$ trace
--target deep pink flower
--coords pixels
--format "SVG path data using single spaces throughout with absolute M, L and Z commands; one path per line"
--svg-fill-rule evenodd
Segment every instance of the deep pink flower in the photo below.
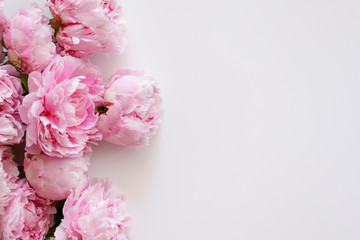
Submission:
M 91 240 L 107 240 L 111 239 L 116 240 L 128 240 L 127 232 L 130 219 L 124 213 L 124 197 L 116 194 L 112 188 L 111 183 L 107 180 L 95 180 L 92 186 L 87 179 L 83 179 L 74 191 L 69 196 L 65 203 L 63 210 L 64 218 L 55 232 L 56 239 L 61 240 L 70 240 L 74 239 Z
M 101 102 L 101 96 L 103 92 L 103 86 L 99 84 L 101 77 L 99 71 L 95 66 L 78 59 L 68 56 L 65 57 L 58 57 L 52 61 L 48 67 L 42 73 L 38 72 L 32 72 L 29 76 L 28 84 L 30 93 L 24 99 L 22 104 L 19 108 L 20 115 L 23 122 L 27 124 L 26 145 L 26 151 L 31 154 L 39 154 L 42 152 L 50 156 L 63 157 L 75 157 L 82 156 L 83 152 L 91 151 L 90 145 L 101 139 L 101 135 L 95 126 L 99 115 L 95 112 L 95 106 Z
M 42 71 L 56 55 L 56 47 L 52 40 L 53 33 L 49 25 L 49 19 L 46 18 L 42 10 L 35 4 L 34 4 L 27 9 L 22 9 L 16 14 L 10 18 L 6 25 L 4 36 L 4 42 L 5 46 L 8 50 L 8 56 L 13 65 L 23 73 L 29 73 L 33 71 Z
M 24 167 L 27 179 L 38 195 L 51 200 L 62 200 L 67 198 L 71 190 L 77 186 L 80 181 L 85 175 L 89 161 L 88 157 L 68 158 L 63 158 L 51 157 L 43 154 L 37 155 L 25 154 Z
M 120 70 L 111 77 L 110 81 L 106 84 L 105 89 L 104 100 L 107 111 L 100 115 L 98 126 L 99 130 L 103 133 L 104 140 L 115 144 L 129 146 L 137 146 L 147 144 L 150 138 L 155 134 L 160 120 L 161 107 L 162 99 L 160 95 L 158 85 L 153 78 L 144 76 L 144 72 L 131 70 Z
M 126 41 L 124 37 L 125 33 L 125 29 L 124 22 L 122 18 L 122 11 L 121 7 L 116 0 L 48 0 L 48 4 L 55 19 L 57 19 L 60 23 L 60 27 L 57 32 L 56 37 L 59 45 L 63 47 L 65 52 L 77 57 L 84 57 L 89 56 L 95 53 L 114 52 L 121 53 L 124 49 L 126 45 Z
M 0 146 L 0 216 L 5 214 L 4 209 L 4 208 L 8 206 L 9 202 L 11 199 L 11 192 L 16 186 L 15 182 L 18 178 L 19 172 L 16 164 L 13 160 L 14 156 L 11 151 L 10 147 L 2 146 Z
M 16 182 L 16 188 L 11 191 L 11 199 L 7 207 L 5 207 L 5 214 L 0 216 L 0 239 L 13 240 L 35 240 L 44 239 L 45 235 L 48 231 L 49 227 L 53 224 L 53 217 L 56 212 L 56 208 L 48 201 L 37 196 L 27 183 L 26 179 L 21 179 Z
M 9 65 L 0 66 L 0 145 L 8 144 L 12 144 L 19 143 L 23 137 L 25 128 L 20 119 L 18 112 L 18 107 L 21 103 L 23 97 L 22 95 L 23 91 L 19 77 L 19 73 L 15 69 L 15 68 Z

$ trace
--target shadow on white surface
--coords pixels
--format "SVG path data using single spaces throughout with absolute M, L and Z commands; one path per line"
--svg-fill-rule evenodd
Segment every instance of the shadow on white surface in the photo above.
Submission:
M 111 179 L 119 193 L 124 194 L 127 200 L 127 212 L 132 219 L 132 222 L 130 230 L 131 236 L 136 236 L 137 231 L 140 231 L 143 224 L 146 224 L 143 219 L 138 217 L 143 215 L 152 217 L 150 211 L 154 195 L 153 191 L 156 186 L 155 182 L 158 174 L 159 159 L 157 151 L 159 147 L 157 139 L 161 136 L 157 135 L 151 141 L 150 146 L 140 147 L 131 147 L 133 148 L 122 147 L 103 141 L 96 147 L 93 148 L 93 154 L 91 160 L 91 165 L 89 169 L 89 174 L 91 178 L 98 177 L 106 177 Z

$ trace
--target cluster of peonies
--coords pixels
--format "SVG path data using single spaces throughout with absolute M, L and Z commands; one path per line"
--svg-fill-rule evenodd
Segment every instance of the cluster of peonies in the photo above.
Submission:
M 122 146 L 138 146 L 147 145 L 158 128 L 162 101 L 157 82 L 142 71 L 122 69 L 113 74 L 111 78 L 103 84 L 102 74 L 97 66 L 91 63 L 87 57 L 97 53 L 121 53 L 126 45 L 124 21 L 121 6 L 114 0 L 46 0 L 53 18 L 49 20 L 36 4 L 20 10 L 8 20 L 4 14 L 2 0 L 0 0 L 0 37 L 2 44 L 0 75 L 0 239 L 13 240 L 26 240 L 51 239 L 62 240 L 73 239 L 124 240 L 128 239 L 129 218 L 124 212 L 124 197 L 115 193 L 108 179 L 89 180 L 87 172 L 90 164 L 91 150 L 93 145 L 102 140 Z M 11 147 L 25 141 L 25 159 L 15 159 Z

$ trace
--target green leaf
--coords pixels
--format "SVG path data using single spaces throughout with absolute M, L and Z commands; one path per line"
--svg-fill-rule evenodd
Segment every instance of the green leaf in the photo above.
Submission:
M 57 19 L 56 18 L 52 18 L 52 20 L 51 18 L 49 22 L 51 26 L 55 31 L 55 35 L 57 33 L 60 28 L 61 26 L 62 28 L 62 23 Z
M 44 240 L 50 240 L 51 237 L 55 237 L 54 233 L 56 232 L 52 232 L 52 233 L 47 234 Z
M 29 93 L 28 82 L 28 75 L 24 74 L 21 74 L 21 80 L 23 88 L 26 92 L 27 93 Z
M 100 105 L 96 107 L 95 110 L 101 114 L 101 113 L 105 113 L 108 109 L 104 106 Z

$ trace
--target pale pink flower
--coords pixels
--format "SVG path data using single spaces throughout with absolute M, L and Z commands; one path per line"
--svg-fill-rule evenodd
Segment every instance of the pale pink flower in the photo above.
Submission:
M 4 32 L 6 21 L 7 23 L 7 18 L 4 12 L 4 4 L 3 0 L 0 0 L 0 34 L 1 32 L 0 36 L 2 36 L 3 30 Z
M 6 14 L 5 16 L 4 9 L 4 5 L 3 0 L 0 0 L 0 41 L 2 41 L 4 29 L 5 29 L 5 25 L 7 21 Z M 3 62 L 5 58 L 4 54 L 2 53 L 3 49 L 3 47 L 0 43 L 0 62 Z
M 34 4 L 27 9 L 22 9 L 16 14 L 10 18 L 6 25 L 4 36 L 4 42 L 5 46 L 8 50 L 8 57 L 12 64 L 23 73 L 29 73 L 33 71 L 42 71 L 56 55 L 56 47 L 52 40 L 53 33 L 49 25 L 49 19 L 46 18 L 42 10 L 35 4 Z
M 91 186 L 87 179 L 84 179 L 69 196 L 64 205 L 63 212 L 64 218 L 55 232 L 55 236 L 57 240 L 70 240 L 74 239 L 91 240 L 107 240 L 111 239 L 116 240 L 128 240 L 127 232 L 130 219 L 124 213 L 124 197 L 116 194 L 112 188 L 111 183 L 107 180 L 95 180 Z
M 138 146 L 148 144 L 149 140 L 155 133 L 158 127 L 161 108 L 162 99 L 159 92 L 158 83 L 151 77 L 146 77 L 143 72 L 131 70 L 120 70 L 111 77 L 110 81 L 106 84 L 105 89 L 104 100 L 107 111 L 99 116 L 98 129 L 102 132 L 104 140 L 115 144 L 129 146 Z
M 23 98 L 22 93 L 23 95 L 23 90 L 21 84 L 20 75 L 13 66 L 9 65 L 0 66 L 0 112 L 4 112 L 13 113 L 17 110 L 18 106 L 20 105 Z
M 38 72 L 32 72 L 29 76 L 28 82 L 29 86 L 29 93 L 24 99 L 22 104 L 19 108 L 20 115 L 23 122 L 27 124 L 26 145 L 26 151 L 31 154 L 39 154 L 42 152 L 49 156 L 64 157 L 77 157 L 82 156 L 83 152 L 87 152 L 91 150 L 91 145 L 102 138 L 96 127 L 96 123 L 98 118 L 98 113 L 95 112 L 95 106 L 101 102 L 101 96 L 103 92 L 103 87 L 100 83 L 101 77 L 99 71 L 95 66 L 70 56 L 65 57 L 58 57 L 52 61 L 48 67 L 42 73 Z
M 7 176 L 6 172 L 2 169 L 3 167 L 1 163 L 0 166 L 0 216 L 4 214 L 5 214 L 4 208 L 6 207 L 11 199 L 11 194 L 10 196 L 11 189 L 9 185 L 11 185 L 11 181 L 10 184 L 8 180 L 7 181 Z
M 26 179 L 21 179 L 16 182 L 16 188 L 11 191 L 12 198 L 6 208 L 5 206 L 5 214 L 0 216 L 0 239 L 13 240 L 35 240 L 44 239 L 45 235 L 48 231 L 49 227 L 53 224 L 53 217 L 56 212 L 56 209 L 49 201 L 37 196 L 27 183 Z
M 14 156 L 10 148 L 5 146 L 0 146 L 0 216 L 5 214 L 4 208 L 8 206 L 9 202 L 11 199 L 11 190 L 12 190 L 17 187 L 16 186 L 15 182 L 18 178 L 19 172 L 16 164 L 13 160 Z
M 6 113 L 0 112 L 0 144 L 4 145 L 20 143 L 24 135 L 25 127 L 22 123 L 18 114 L 14 114 L 12 115 L 8 113 Z
M 63 158 L 51 157 L 43 154 L 37 155 L 25 154 L 24 167 L 27 179 L 38 195 L 51 200 L 62 200 L 67 198 L 71 190 L 77 186 L 80 181 L 85 175 L 89 161 L 88 157 L 68 158 Z
M 125 33 L 125 29 L 124 22 L 122 18 L 122 10 L 117 0 L 48 0 L 48 4 L 55 19 L 60 22 L 56 37 L 59 45 L 63 48 L 65 52 L 73 56 L 80 57 L 85 57 L 97 53 L 114 52 L 121 53 L 124 49 L 126 45 L 126 41 L 124 37 Z
M 17 180 L 18 178 L 19 172 L 17 166 L 17 165 L 14 161 L 14 156 L 12 151 L 10 147 L 6 146 L 0 146 L 0 156 L 1 160 L 0 161 L 2 165 L 2 172 L 3 170 L 6 174 L 8 180 L 13 181 Z
M 22 94 L 23 90 L 21 85 L 21 81 L 19 78 L 19 74 L 14 67 L 9 65 L 0 66 L 0 145 L 9 144 L 14 144 L 19 143 L 22 139 L 24 132 L 25 128 L 20 119 L 18 112 L 18 106 L 20 105 L 23 98 Z

